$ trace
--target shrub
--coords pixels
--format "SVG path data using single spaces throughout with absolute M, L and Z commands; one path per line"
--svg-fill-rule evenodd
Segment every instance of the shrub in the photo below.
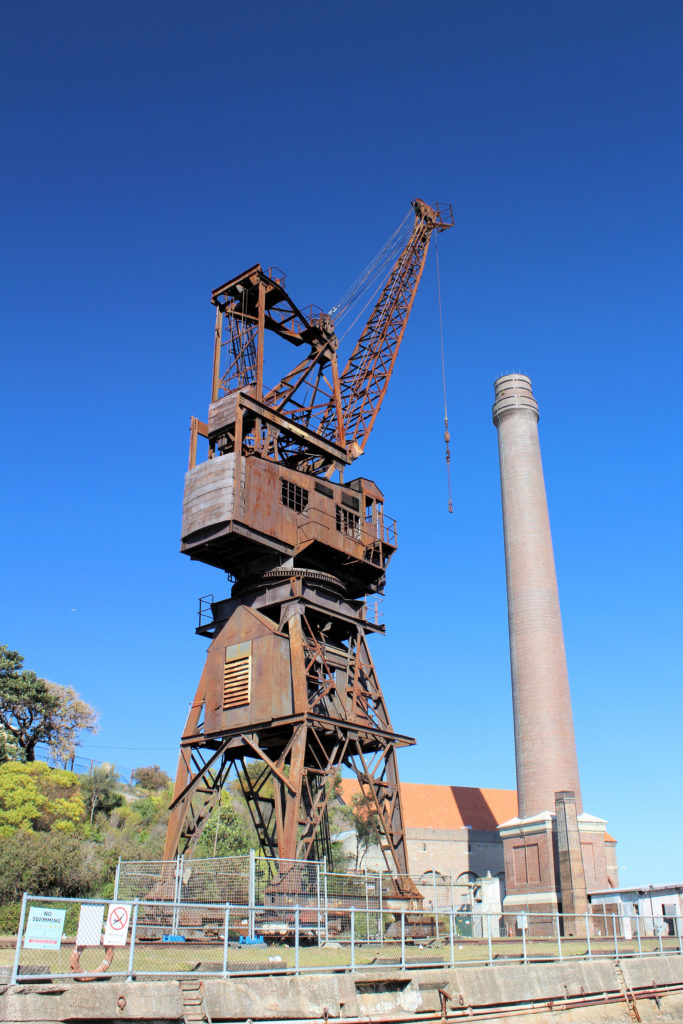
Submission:
M 101 859 L 95 846 L 59 832 L 41 833 L 17 831 L 10 836 L 0 836 L 0 904 L 15 902 L 25 891 L 45 895 L 76 897 L 92 895 L 104 881 Z
M 16 935 L 18 931 L 20 918 L 21 906 L 21 902 L 13 902 L 0 906 L 0 935 Z

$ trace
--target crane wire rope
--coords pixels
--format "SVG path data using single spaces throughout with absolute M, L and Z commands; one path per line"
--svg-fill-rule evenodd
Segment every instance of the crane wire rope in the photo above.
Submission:
M 329 310 L 329 314 L 337 322 L 343 319 L 358 302 L 367 290 L 371 288 L 378 277 L 383 278 L 389 265 L 393 264 L 397 252 L 404 246 L 409 230 L 412 217 L 412 211 L 410 211 L 365 269 L 346 291 L 338 303 Z
M 369 288 L 377 277 L 384 274 L 388 265 L 393 261 L 396 252 L 402 247 L 404 238 L 408 233 L 410 214 L 408 214 L 393 234 L 347 291 L 337 305 L 330 310 L 330 315 L 334 315 L 337 320 L 343 318 Z
M 351 328 L 381 289 L 388 278 L 388 274 L 395 262 L 397 254 L 403 248 L 403 244 L 396 246 L 386 254 L 384 258 L 374 266 L 372 273 L 367 275 L 363 283 L 363 287 L 356 291 L 352 298 L 342 306 L 334 308 L 341 310 L 335 316 L 335 322 L 339 324 L 344 322 L 357 308 L 369 292 L 370 296 L 365 302 L 360 311 L 354 318 L 351 323 L 344 331 L 340 339 L 341 340 L 348 334 Z
M 442 375 L 444 403 L 444 428 L 445 456 L 447 468 L 448 508 L 449 513 L 453 513 L 453 504 L 450 465 L 451 461 L 450 437 L 448 421 L 446 375 L 445 366 L 444 338 L 441 293 L 438 245 L 438 234 L 435 233 L 435 245 L 438 301 L 440 332 L 440 340 Z

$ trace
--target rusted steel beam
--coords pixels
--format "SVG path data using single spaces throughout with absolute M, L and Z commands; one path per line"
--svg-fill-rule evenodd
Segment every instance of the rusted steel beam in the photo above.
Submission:
M 324 438 L 308 428 L 299 425 L 242 392 L 239 397 L 239 403 L 245 408 L 276 426 L 286 434 L 290 434 L 300 442 L 304 442 L 312 452 L 323 454 L 341 464 L 349 464 L 353 460 L 341 446 Z
M 218 397 L 220 377 L 220 360 L 222 344 L 222 334 L 223 316 L 221 311 L 217 307 L 216 314 L 216 319 L 214 337 L 214 345 L 213 366 L 211 396 L 211 402 L 215 402 Z
M 258 759 L 262 760 L 267 765 L 274 776 L 285 786 L 289 789 L 292 794 L 296 794 L 296 788 L 287 776 L 282 773 L 278 767 L 268 756 L 257 743 L 245 734 L 241 734 L 240 739 L 248 746 L 249 746 Z

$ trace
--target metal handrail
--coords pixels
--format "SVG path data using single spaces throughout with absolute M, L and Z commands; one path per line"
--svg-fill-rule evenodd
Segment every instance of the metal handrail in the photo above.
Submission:
M 61 943 L 78 953 L 88 945 L 98 947 L 97 923 L 90 942 L 62 939 L 67 907 L 80 904 L 79 924 L 88 919 L 92 928 L 92 915 L 83 915 L 82 907 L 101 907 L 100 921 L 125 919 L 124 930 L 116 936 L 105 930 L 104 942 L 115 949 L 108 975 L 135 978 L 213 974 L 224 978 L 234 974 L 318 972 L 348 970 L 372 965 L 376 947 L 381 947 L 383 967 L 405 968 L 409 949 L 411 967 L 480 966 L 503 962 L 558 961 L 672 955 L 683 955 L 683 917 L 673 916 L 675 934 L 663 938 L 652 917 L 650 934 L 646 918 L 612 915 L 613 935 L 602 935 L 598 927 L 605 914 L 583 914 L 479 912 L 474 909 L 407 910 L 382 904 L 381 891 L 370 899 L 368 886 L 353 906 L 335 905 L 323 889 L 313 898 L 289 903 L 200 903 L 155 899 L 110 900 L 37 896 L 24 893 L 10 982 L 98 976 L 101 969 L 89 970 L 66 956 Z M 205 918 L 213 922 L 214 944 L 222 949 L 222 962 L 197 965 L 193 956 L 182 958 L 182 942 L 193 942 L 182 933 L 195 931 Z M 289 958 L 265 966 L 240 955 L 238 935 L 248 943 L 276 937 Z M 41 930 L 46 919 L 57 922 L 50 945 L 46 944 Z M 626 938 L 625 920 L 636 920 L 637 940 Z M 162 943 L 141 946 L 139 940 L 151 935 Z M 335 949 L 349 952 L 329 955 L 329 938 L 333 936 Z M 77 921 L 72 915 L 72 935 Z
M 340 505 L 340 509 L 349 516 L 355 516 L 359 522 L 351 528 L 339 528 L 337 513 L 329 513 L 322 509 L 308 507 L 298 514 L 297 527 L 298 532 L 309 525 L 331 529 L 369 548 L 378 543 L 385 544 L 392 547 L 397 547 L 397 524 L 396 520 L 383 515 L 381 520 L 364 520 L 360 513 Z

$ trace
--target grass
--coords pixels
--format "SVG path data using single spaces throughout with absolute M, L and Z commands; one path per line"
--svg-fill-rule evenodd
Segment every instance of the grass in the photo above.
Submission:
M 222 973 L 223 944 L 177 943 L 179 944 L 140 943 L 135 948 L 134 972 L 168 972 L 179 973 L 198 970 L 199 963 L 213 973 Z M 228 972 L 291 970 L 295 968 L 295 949 L 290 945 L 236 946 L 231 944 L 228 951 Z M 350 967 L 350 946 L 346 944 L 340 947 L 301 946 L 299 953 L 300 970 L 323 969 L 344 969 Z M 74 944 L 67 940 L 60 950 L 22 950 L 20 963 L 26 972 L 32 967 L 40 967 L 40 973 L 70 973 L 69 960 Z M 356 967 L 369 967 L 378 957 L 382 969 L 400 962 L 400 944 L 359 943 L 354 951 Z M 406 945 L 406 962 L 410 967 L 418 963 L 449 965 L 451 957 L 450 945 L 448 941 L 426 946 Z M 455 963 L 486 962 L 489 955 L 488 942 L 484 940 L 455 938 L 453 954 Z M 520 939 L 493 939 L 492 944 L 493 959 L 497 962 L 522 959 L 523 947 Z M 558 960 L 557 941 L 527 940 L 527 959 Z M 562 957 L 586 957 L 588 950 L 586 939 L 562 940 Z M 81 970 L 92 971 L 101 962 L 104 952 L 102 947 L 84 949 L 81 958 Z M 130 947 L 116 948 L 110 972 L 127 972 Z M 614 940 L 592 939 L 591 948 L 594 955 L 614 956 Z M 623 940 L 619 942 L 619 955 L 638 954 L 638 942 Z M 642 953 L 659 951 L 659 940 L 647 938 L 641 940 Z M 12 965 L 15 950 L 4 947 L 0 952 L 0 965 Z M 679 947 L 677 938 L 664 938 L 661 945 L 666 952 L 678 951 Z

